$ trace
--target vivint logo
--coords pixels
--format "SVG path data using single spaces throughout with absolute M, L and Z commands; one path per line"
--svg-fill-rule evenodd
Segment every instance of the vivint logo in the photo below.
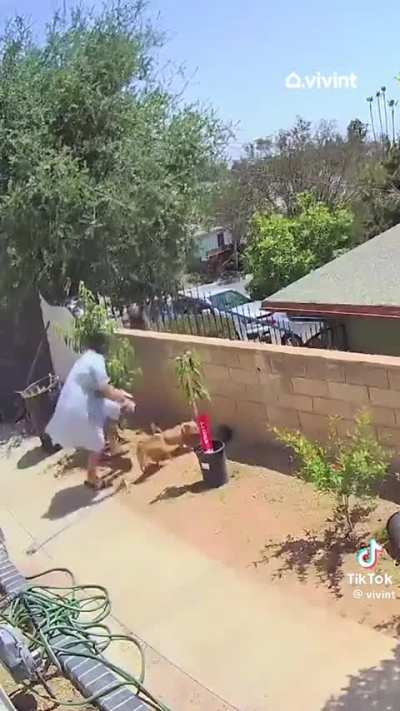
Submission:
M 366 569 L 372 569 L 377 564 L 379 556 L 384 550 L 382 546 L 374 539 L 371 539 L 367 547 L 364 547 L 359 550 L 356 555 L 356 560 L 360 566 Z
M 323 75 L 319 71 L 311 75 L 306 75 L 302 76 L 295 72 L 290 73 L 285 79 L 285 85 L 287 89 L 297 90 L 314 89 L 357 89 L 357 76 L 353 73 L 346 75 L 340 75 L 336 72 L 330 75 Z

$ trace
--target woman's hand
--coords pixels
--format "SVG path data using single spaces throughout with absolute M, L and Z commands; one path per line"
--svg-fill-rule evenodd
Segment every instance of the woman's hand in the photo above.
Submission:
M 99 394 L 100 394 L 104 397 L 114 401 L 120 404 L 122 409 L 126 411 L 134 412 L 136 407 L 131 394 L 126 391 L 122 389 L 115 388 L 110 384 L 108 384 L 99 390 Z
M 125 412 L 129 412 L 134 413 L 136 408 L 136 405 L 132 398 L 132 396 L 129 396 L 129 400 L 127 397 L 124 401 L 121 406 L 123 411 Z
M 128 393 L 121 389 L 114 388 L 111 384 L 107 384 L 98 390 L 99 394 L 104 397 L 108 399 L 112 400 L 121 404 L 125 402 L 129 398 L 127 397 L 131 398 Z

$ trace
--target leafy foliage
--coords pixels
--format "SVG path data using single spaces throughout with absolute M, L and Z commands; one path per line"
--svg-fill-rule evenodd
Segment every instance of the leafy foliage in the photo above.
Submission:
M 106 359 L 106 366 L 111 383 L 116 387 L 131 391 L 141 371 L 135 365 L 135 354 L 131 343 L 125 338 L 118 338 L 115 334 L 115 322 L 109 318 L 106 306 L 102 303 L 98 303 L 92 292 L 81 282 L 79 286 L 79 302 L 82 309 L 82 315 L 74 320 L 72 330 L 64 335 L 66 343 L 76 351 L 81 352 L 87 348 L 91 336 L 102 333 L 109 336 L 109 347 Z
M 249 246 L 246 251 L 248 267 L 253 276 L 250 288 L 253 297 L 262 298 L 287 285 L 327 262 L 349 247 L 351 241 L 353 221 L 352 214 L 345 208 L 330 209 L 327 205 L 317 201 L 309 194 L 299 194 L 297 198 L 297 214 L 291 218 L 276 214 L 271 215 L 260 213 L 255 214 L 251 222 Z
M 135 353 L 133 347 L 127 338 L 114 338 L 111 343 L 111 347 L 106 360 L 107 372 L 114 387 L 123 389 L 131 393 L 137 381 L 138 377 L 141 373 L 141 369 L 135 365 Z
M 139 300 L 170 288 L 180 276 L 190 238 L 189 226 L 196 223 L 205 185 L 201 176 L 219 153 L 224 140 L 224 131 L 211 113 L 181 103 L 156 80 L 152 55 L 163 39 L 146 20 L 142 0 L 116 0 L 97 14 L 74 9 L 68 21 L 56 14 L 40 44 L 34 41 L 27 24 L 21 18 L 10 24 L 0 44 L 0 250 L 1 287 L 8 293 L 23 283 L 37 285 L 50 300 L 62 300 L 67 280 L 74 294 L 81 279 L 92 291 L 109 295 L 116 300 Z
M 175 360 L 175 371 L 178 382 L 186 399 L 193 410 L 194 416 L 197 417 L 197 401 L 206 399 L 210 401 L 210 395 L 203 383 L 202 368 L 201 359 L 197 353 L 187 350 L 181 356 L 177 356 Z
M 303 433 L 274 429 L 274 433 L 280 441 L 294 451 L 298 465 L 298 473 L 304 480 L 313 484 L 318 490 L 334 494 L 337 502 L 336 509 L 338 516 L 343 515 L 350 529 L 352 528 L 350 498 L 352 496 L 362 499 L 369 498 L 375 494 L 377 485 L 386 476 L 390 458 L 389 452 L 379 444 L 372 430 L 372 421 L 368 412 L 361 412 L 356 416 L 354 429 L 345 440 L 339 437 L 335 429 L 336 419 L 331 418 L 331 433 L 329 447 L 325 447 L 316 442 L 309 440 Z
M 364 217 L 365 233 L 368 238 L 374 237 L 400 222 L 400 146 L 394 143 L 385 152 L 384 157 L 380 160 L 369 163 L 363 171 L 361 179 L 361 201 Z
M 74 320 L 74 324 L 72 330 L 65 335 L 65 339 L 68 345 L 77 352 L 82 352 L 87 348 L 91 337 L 99 333 L 103 333 L 110 336 L 115 332 L 114 322 L 109 318 L 107 309 L 104 303 L 98 303 L 94 295 L 85 285 L 83 281 L 79 283 L 78 292 L 78 297 L 82 315 Z
M 310 193 L 316 201 L 325 203 L 331 210 L 343 205 L 351 206 L 360 193 L 360 173 L 372 154 L 376 155 L 376 148 L 367 141 L 366 126 L 357 118 L 349 123 L 346 137 L 342 136 L 333 123 L 322 121 L 314 127 L 310 122 L 298 117 L 294 125 L 271 136 L 261 138 L 248 145 L 245 156 L 235 162 L 220 182 L 220 188 L 215 197 L 215 211 L 217 222 L 229 226 L 237 240 L 247 234 L 249 221 L 254 213 L 270 214 L 275 213 L 291 217 L 297 214 L 298 194 Z

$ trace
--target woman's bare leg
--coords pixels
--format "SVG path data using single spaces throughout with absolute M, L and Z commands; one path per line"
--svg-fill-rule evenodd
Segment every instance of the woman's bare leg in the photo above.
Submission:
M 112 456 L 118 454 L 119 445 L 118 426 L 118 422 L 109 418 L 105 426 L 105 434 L 107 443 L 109 447 L 109 451 Z
M 97 473 L 97 468 L 100 460 L 101 454 L 94 452 L 90 452 L 88 457 L 87 472 L 87 482 L 92 486 L 96 486 L 99 480 Z

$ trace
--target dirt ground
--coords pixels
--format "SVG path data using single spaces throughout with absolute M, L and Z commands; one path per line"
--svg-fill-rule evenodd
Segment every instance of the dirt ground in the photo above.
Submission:
M 395 502 L 400 503 L 400 482 L 394 477 L 384 489 L 375 509 L 367 515 L 358 514 L 353 536 L 336 530 L 332 519 L 333 499 L 294 477 L 287 453 L 270 446 L 262 450 L 238 451 L 233 443 L 229 448 L 229 482 L 220 489 L 208 490 L 204 488 L 198 463 L 195 454 L 186 454 L 169 462 L 149 477 L 141 476 L 135 456 L 136 443 L 141 432 L 125 431 L 128 442 L 126 455 L 117 460 L 114 473 L 105 468 L 102 475 L 113 481 L 117 494 L 127 507 L 141 513 L 198 548 L 205 554 L 242 571 L 259 581 L 282 587 L 314 604 L 333 608 L 339 615 L 351 618 L 392 634 L 400 631 L 400 571 L 385 551 L 373 573 L 390 575 L 392 582 L 385 587 L 375 583 L 350 581 L 350 574 L 366 573 L 356 562 L 355 552 L 373 536 L 379 538 L 388 518 L 398 507 Z M 64 477 L 83 464 L 78 454 L 59 463 L 56 474 Z M 117 488 L 123 479 L 129 486 Z M 380 597 L 384 589 L 391 599 Z
M 0 665 L 0 684 L 11 700 L 18 711 L 52 711 L 60 706 L 49 698 L 43 698 L 48 695 L 42 684 L 34 684 L 26 688 L 21 684 L 17 684 L 7 672 Z M 62 703 L 69 703 L 80 704 L 84 699 L 68 680 L 60 676 L 54 675 L 48 682 L 52 692 L 57 699 Z M 84 711 L 92 711 L 96 708 L 89 704 L 83 704 L 79 707 Z

